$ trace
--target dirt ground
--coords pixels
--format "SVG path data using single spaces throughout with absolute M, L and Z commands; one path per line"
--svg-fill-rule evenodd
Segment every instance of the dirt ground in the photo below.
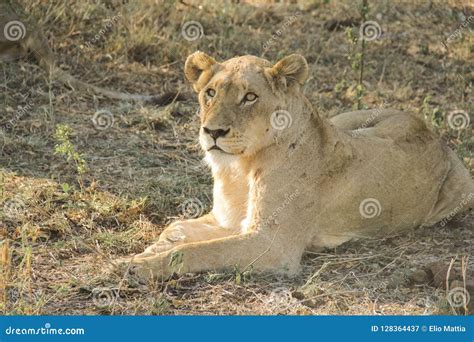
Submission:
M 334 249 L 304 255 L 302 274 L 293 279 L 235 271 L 184 275 L 165 282 L 143 285 L 104 272 L 114 258 L 137 253 L 155 240 L 167 223 L 186 214 L 182 204 L 193 200 L 203 212 L 211 208 L 212 180 L 197 142 L 198 129 L 197 102 L 182 74 L 186 56 L 199 49 L 222 60 L 246 53 L 276 61 L 291 52 L 303 54 L 310 64 L 310 78 L 304 92 L 320 114 L 328 116 L 353 109 L 359 101 L 364 108 L 392 107 L 419 114 L 458 154 L 473 173 L 474 167 L 473 108 L 474 55 L 473 8 L 468 1 L 369 1 L 368 20 L 374 21 L 381 27 L 376 39 L 364 41 L 363 94 L 356 93 L 361 68 L 354 64 L 362 42 L 352 43 L 351 34 L 357 38 L 362 21 L 358 1 L 318 0 L 294 3 L 231 2 L 94 0 L 72 1 L 23 0 L 19 2 L 42 26 L 60 66 L 82 80 L 105 88 L 148 95 L 180 90 L 186 98 L 163 107 L 116 100 L 72 88 L 50 77 L 32 57 L 0 62 L 0 247 L 1 251 L 0 308 L 1 314 L 172 314 L 367 314 L 461 314 L 448 299 L 446 289 L 418 276 L 435 263 L 453 263 L 453 270 L 473 278 L 474 214 L 465 214 L 436 227 L 424 227 L 387 238 L 352 241 Z M 182 29 L 193 20 L 203 27 L 195 40 Z M 449 117 L 455 114 L 471 120 L 463 127 L 451 127 Z

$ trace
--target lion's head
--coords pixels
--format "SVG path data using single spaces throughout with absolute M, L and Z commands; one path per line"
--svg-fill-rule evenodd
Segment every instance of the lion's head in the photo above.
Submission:
M 200 143 L 206 154 L 207 159 L 214 164 L 226 164 L 240 157 L 248 157 L 253 155 L 273 143 L 276 137 L 296 120 L 302 104 L 300 87 L 304 84 L 308 75 L 308 66 L 306 60 L 301 55 L 291 55 L 281 60 L 274 65 L 263 59 L 252 56 L 236 57 L 221 63 L 202 52 L 198 51 L 188 57 L 185 66 L 185 75 L 199 96 L 201 125 L 200 134 Z

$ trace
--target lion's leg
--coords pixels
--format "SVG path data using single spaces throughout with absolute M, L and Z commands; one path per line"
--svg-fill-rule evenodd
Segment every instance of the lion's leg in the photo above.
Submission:
M 174 273 L 181 273 L 207 271 L 236 267 L 242 271 L 252 268 L 259 271 L 269 271 L 292 275 L 299 271 L 300 261 L 305 246 L 294 245 L 294 241 L 282 241 L 261 232 L 252 232 L 209 241 L 186 244 L 178 246 L 168 251 L 150 256 L 134 258 L 131 269 L 133 273 L 144 279 L 148 279 L 152 276 L 156 278 L 167 278 Z
M 240 233 L 239 231 L 220 227 L 214 218 L 212 214 L 208 214 L 196 219 L 194 219 L 172 222 L 161 234 L 158 241 L 149 247 L 142 253 L 137 255 L 136 257 L 145 257 L 169 250 L 179 245 L 196 242 L 217 239 Z
M 456 153 L 448 148 L 446 148 L 447 157 L 448 157 L 451 163 L 451 167 L 440 189 L 438 196 L 438 200 L 425 219 L 425 225 L 430 226 L 435 224 L 441 221 L 443 226 L 456 215 L 472 208 L 474 208 L 474 182 L 471 177 L 469 172 L 464 166 L 461 160 L 457 157 Z

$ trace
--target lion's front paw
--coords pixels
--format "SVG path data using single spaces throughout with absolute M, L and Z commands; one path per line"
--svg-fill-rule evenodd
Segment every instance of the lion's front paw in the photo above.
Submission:
M 172 224 L 165 229 L 161 234 L 158 241 L 154 244 L 146 248 L 144 252 L 136 256 L 139 257 L 146 257 L 150 256 L 170 250 L 176 246 L 182 244 L 186 242 L 186 236 L 184 232 L 184 224 L 180 221 L 179 221 Z
M 164 252 L 173 248 L 172 244 L 166 241 L 159 241 L 147 247 L 144 252 L 141 253 L 136 255 L 136 257 L 141 258 L 149 257 L 160 253 Z
M 151 281 L 157 277 L 154 276 L 154 272 L 152 268 L 151 268 L 145 263 L 140 262 L 140 259 L 136 260 L 138 261 L 132 263 L 127 271 L 127 272 L 126 276 L 135 280 L 143 284 L 149 283 Z
M 121 278 L 125 275 L 128 275 L 131 268 L 132 268 L 133 264 L 133 259 L 136 257 L 122 257 L 122 258 L 112 261 L 110 265 L 108 266 L 106 270 L 106 274 L 110 274 L 111 275 L 113 274 Z
M 127 277 L 144 284 L 148 283 L 155 280 L 161 280 L 169 278 L 172 274 L 168 266 L 167 259 L 160 255 L 148 253 L 150 254 L 141 253 L 142 254 L 129 258 L 120 259 L 116 263 L 117 267 L 121 273 Z

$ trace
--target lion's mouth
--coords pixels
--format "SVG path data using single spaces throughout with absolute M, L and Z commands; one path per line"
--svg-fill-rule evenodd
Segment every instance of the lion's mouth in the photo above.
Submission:
M 208 152 L 212 150 L 217 150 L 225 152 L 220 148 L 220 147 L 215 144 L 207 150 Z
M 214 151 L 216 151 L 229 155 L 235 155 L 242 154 L 243 152 L 242 150 L 242 153 L 232 153 L 224 151 L 224 150 L 215 144 L 206 151 L 209 152 L 216 150 Z
M 233 153 L 229 153 L 225 151 L 221 148 L 215 144 L 207 150 L 209 152 L 214 150 L 227 154 L 231 154 Z

